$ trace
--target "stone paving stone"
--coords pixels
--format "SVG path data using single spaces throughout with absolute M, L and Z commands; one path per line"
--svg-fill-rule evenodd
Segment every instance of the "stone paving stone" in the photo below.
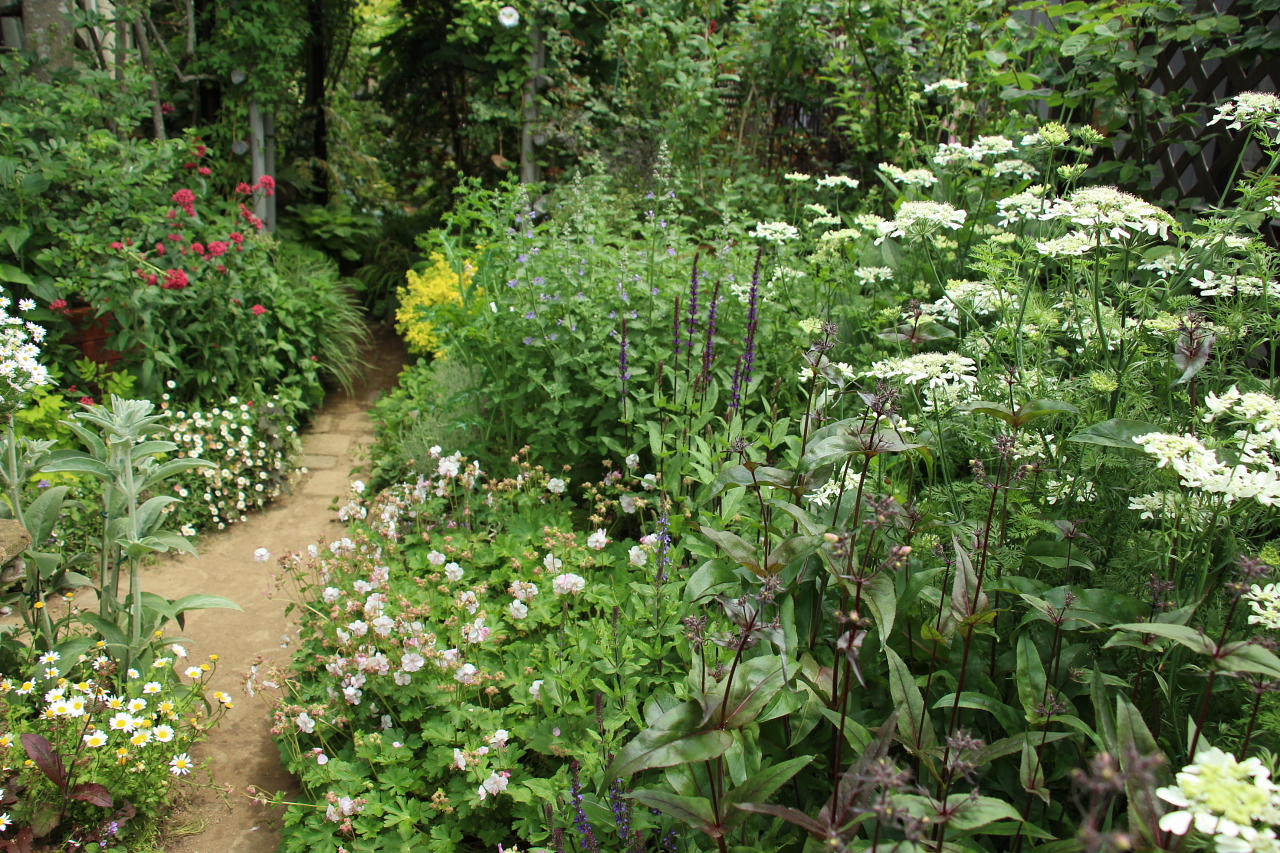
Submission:
M 344 496 L 349 492 L 350 480 L 346 471 L 338 468 L 315 471 L 302 487 L 300 492 L 304 495 L 318 495 L 327 497 L 338 496 Z
M 324 433 L 332 431 L 335 418 L 332 414 L 321 414 L 314 417 L 309 425 L 304 432 L 304 436 L 315 433 Z
M 347 452 L 351 436 L 335 432 L 310 434 L 304 437 L 304 448 L 307 453 L 311 453 L 335 456 L 340 456 Z
M 303 455 L 303 465 L 308 468 L 314 470 L 331 469 L 337 467 L 338 457 L 334 455 L 311 454 L 309 453 Z

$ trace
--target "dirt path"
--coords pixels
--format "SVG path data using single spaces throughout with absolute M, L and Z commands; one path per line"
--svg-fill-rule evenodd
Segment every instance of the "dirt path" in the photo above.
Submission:
M 167 830 L 166 853 L 276 853 L 281 840 L 279 811 L 253 805 L 243 792 L 250 784 L 269 791 L 296 791 L 292 777 L 281 768 L 265 704 L 244 694 L 241 679 L 257 654 L 286 662 L 289 652 L 281 648 L 281 639 L 291 626 L 284 613 L 287 600 L 266 597 L 275 562 L 259 563 L 253 557 L 255 549 L 265 547 L 274 555 L 304 550 L 308 544 L 341 536 L 344 528 L 329 508 L 334 498 L 345 498 L 374 434 L 368 409 L 381 393 L 392 387 L 407 358 L 398 338 L 388 330 L 375 330 L 375 340 L 364 356 L 369 365 L 353 394 L 334 393 L 303 435 L 308 473 L 294 485 L 292 493 L 272 503 L 264 513 L 200 540 L 198 557 L 187 555 L 160 564 L 144 575 L 145 589 L 170 598 L 197 592 L 226 596 L 244 608 L 244 612 L 217 610 L 190 614 L 183 635 L 194 641 L 189 651 L 196 660 L 217 653 L 220 663 L 209 687 L 235 696 L 234 709 L 194 754 L 209 761 L 217 785 L 232 785 L 237 791 L 226 806 L 214 791 L 196 789 L 191 792 L 192 802 L 175 814 Z

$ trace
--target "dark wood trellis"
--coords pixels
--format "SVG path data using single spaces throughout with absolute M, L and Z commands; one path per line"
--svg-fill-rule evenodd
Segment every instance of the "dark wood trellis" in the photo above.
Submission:
M 1143 159 L 1157 164 L 1150 195 L 1155 200 L 1199 199 L 1199 205 L 1218 205 L 1232 201 L 1222 197 L 1243 150 L 1242 171 L 1258 166 L 1264 153 L 1247 131 L 1227 131 L 1225 123 L 1209 124 L 1216 111 L 1216 105 L 1239 93 L 1254 91 L 1274 93 L 1280 90 L 1280 57 L 1267 51 L 1205 59 L 1198 48 L 1172 42 L 1161 52 L 1158 63 L 1145 85 L 1160 96 L 1183 92 L 1187 109 L 1195 111 L 1195 121 L 1174 127 L 1169 123 L 1155 125 Z M 1273 245 L 1280 245 L 1280 222 L 1273 218 L 1262 230 Z M 1116 149 L 1109 157 L 1123 161 L 1136 144 L 1132 141 Z M 1226 15 L 1235 4 L 1230 0 L 1219 0 L 1216 11 Z M 1269 30 L 1280 31 L 1280 13 L 1273 14 L 1267 24 Z

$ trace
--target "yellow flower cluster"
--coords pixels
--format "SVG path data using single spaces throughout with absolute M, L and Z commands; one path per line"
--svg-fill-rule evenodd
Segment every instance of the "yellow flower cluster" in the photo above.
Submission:
M 398 331 L 405 336 L 410 350 L 417 353 L 431 353 L 437 358 L 443 358 L 445 354 L 435 320 L 435 309 L 442 306 L 462 304 L 462 289 L 470 285 L 476 270 L 469 260 L 464 262 L 462 276 L 458 274 L 440 252 L 433 252 L 430 257 L 432 264 L 425 272 L 410 270 L 405 274 L 409 286 L 398 289 L 400 304 L 396 314 Z

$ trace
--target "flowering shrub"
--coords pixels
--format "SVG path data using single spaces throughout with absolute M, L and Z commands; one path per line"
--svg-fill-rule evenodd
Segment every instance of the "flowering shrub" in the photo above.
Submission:
M 645 660 L 670 647 L 667 629 L 644 626 L 645 615 L 659 612 L 670 627 L 665 602 L 679 599 L 655 570 L 660 545 L 613 543 L 603 529 L 577 534 L 561 493 L 568 485 L 525 462 L 514 479 L 486 480 L 475 462 L 437 451 L 434 475 L 372 495 L 357 486 L 342 513 L 354 523 L 351 537 L 280 559 L 281 571 L 297 584 L 305 616 L 292 676 L 261 664 L 249 678 L 250 690 L 266 692 L 274 709 L 277 737 L 289 767 L 298 773 L 312 801 L 292 805 L 286 817 L 286 850 L 326 850 L 370 844 L 387 832 L 442 852 L 460 843 L 547 843 L 584 819 L 584 802 L 597 822 L 610 801 L 584 792 L 584 779 L 598 779 L 606 752 L 626 720 L 638 719 L 648 687 Z M 600 641 L 616 649 L 614 662 L 598 680 L 588 676 Z M 639 813 L 625 831 L 643 832 L 655 822 Z M 613 804 L 630 816 L 619 787 Z M 596 825 L 603 837 L 614 837 L 619 828 Z M 573 788 L 576 802 L 562 801 L 558 793 Z
M 225 528 L 227 524 L 247 520 L 247 512 L 261 508 L 284 491 L 301 449 L 301 442 L 276 397 L 262 403 L 230 397 L 224 406 L 210 408 L 208 412 L 179 410 L 172 413 L 174 419 L 165 425 L 178 447 L 177 456 L 204 459 L 214 463 L 213 467 L 186 472 L 172 481 L 171 490 L 183 503 L 166 506 L 165 511 L 174 513 L 182 535 L 189 536 L 206 527 Z
M 59 646 L 65 651 L 27 652 L 27 658 L 0 677 L 0 704 L 4 719 L 0 742 L 0 783 L 3 787 L 0 842 L 17 843 L 17 849 L 30 849 L 33 840 L 68 850 L 129 849 L 130 821 L 157 818 L 167 804 L 171 780 L 189 775 L 196 768 L 188 749 L 233 706 L 230 697 L 220 692 L 206 698 L 205 685 L 214 669 L 214 663 L 190 664 L 184 647 L 175 643 L 140 669 L 123 670 L 108 654 L 105 643 L 83 639 Z
M 400 304 L 396 312 L 397 328 L 405 337 L 411 352 L 431 354 L 438 358 L 444 357 L 443 342 L 436 329 L 438 322 L 435 318 L 436 309 L 462 304 L 462 290 L 470 286 L 476 270 L 469 262 L 464 262 L 461 274 L 456 272 L 442 253 L 433 251 L 430 256 L 431 265 L 424 271 L 410 270 L 406 273 L 407 287 L 398 291 Z

